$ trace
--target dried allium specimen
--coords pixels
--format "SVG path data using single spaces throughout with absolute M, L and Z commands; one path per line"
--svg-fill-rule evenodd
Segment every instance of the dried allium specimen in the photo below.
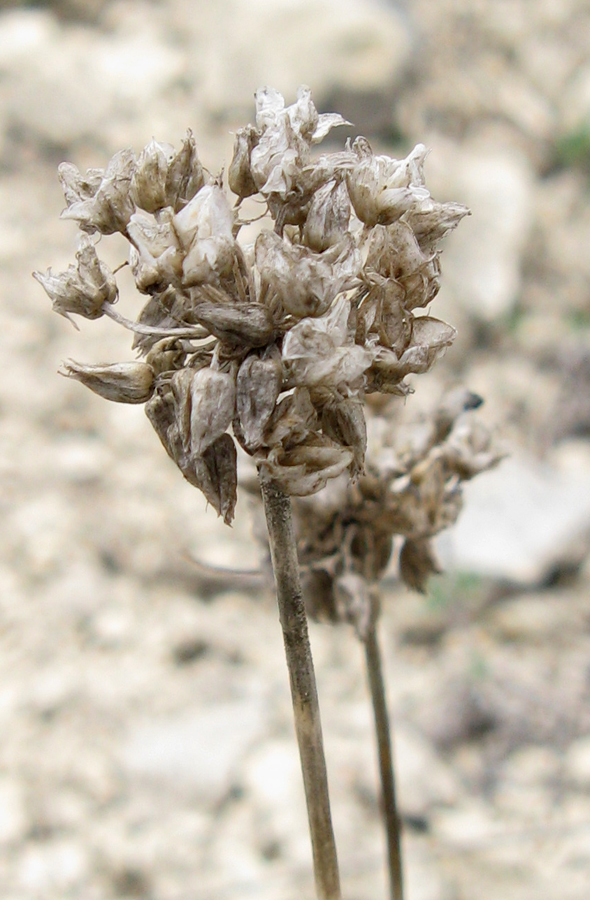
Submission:
M 319 497 L 299 498 L 294 505 L 300 559 L 303 571 L 308 611 L 314 618 L 331 621 L 349 621 L 363 640 L 371 618 L 369 597 L 371 589 L 380 582 L 389 563 L 395 540 L 400 542 L 399 577 L 410 588 L 423 592 L 430 575 L 440 571 L 431 539 L 455 523 L 462 507 L 462 483 L 495 466 L 503 457 L 503 453 L 481 421 L 462 414 L 481 405 L 481 398 L 463 388 L 456 388 L 446 394 L 428 419 L 405 428 L 387 418 L 379 424 L 380 440 L 372 443 L 363 474 L 353 483 L 343 478 L 333 479 Z
M 59 166 L 67 205 L 62 216 L 77 221 L 82 232 L 76 264 L 60 275 L 35 273 L 59 313 L 94 318 L 107 314 L 135 331 L 135 347 L 147 362 L 118 366 L 84 366 L 70 361 L 62 370 L 108 398 L 122 402 L 146 402 L 146 412 L 166 449 L 187 479 L 198 486 L 228 523 L 234 513 L 236 476 L 229 441 L 237 440 L 289 495 L 310 495 L 347 469 L 354 477 L 363 469 L 366 438 L 362 400 L 365 392 L 407 393 L 406 375 L 426 372 L 453 340 L 454 328 L 418 311 L 430 303 L 439 288 L 439 242 L 468 211 L 460 204 L 434 202 L 424 184 L 425 147 L 418 145 L 403 161 L 375 154 L 362 137 L 341 151 L 312 156 L 312 148 L 344 120 L 337 114 L 319 115 L 305 87 L 290 107 L 277 92 L 266 87 L 256 94 L 256 123 L 239 131 L 228 175 L 229 189 L 203 169 L 190 131 L 180 150 L 154 140 L 136 157 L 130 149 L 117 152 L 105 170 L 93 169 L 82 175 L 72 163 Z M 114 274 L 98 258 L 92 236 L 115 233 L 121 232 L 130 243 L 129 261 L 138 291 L 148 298 L 136 322 L 131 324 L 112 308 L 119 296 Z M 256 194 L 264 201 L 269 225 L 250 246 L 241 242 L 241 199 Z M 221 466 L 207 463 L 215 446 L 224 459 Z M 221 470 L 228 481 L 217 484 Z
M 93 319 L 105 315 L 134 332 L 134 347 L 145 361 L 89 365 L 68 361 L 61 371 L 115 402 L 146 403 L 146 413 L 167 452 L 190 483 L 199 488 L 228 525 L 232 521 L 237 497 L 237 442 L 256 461 L 265 508 L 291 683 L 309 815 L 318 896 L 323 900 L 340 899 L 339 878 L 330 815 L 316 690 L 303 607 L 289 496 L 308 497 L 339 476 L 357 478 L 364 471 L 367 440 L 363 401 L 367 393 L 408 394 L 407 375 L 425 373 L 454 339 L 454 328 L 424 312 L 439 290 L 439 242 L 469 211 L 459 204 L 434 202 L 424 182 L 425 147 L 420 144 L 402 161 L 374 153 L 363 137 L 336 153 L 312 154 L 312 150 L 334 127 L 347 123 L 337 114 L 318 114 L 307 88 L 300 88 L 296 102 L 287 107 L 281 94 L 267 87 L 256 93 L 256 123 L 238 131 L 226 189 L 221 175 L 213 177 L 202 167 L 191 131 L 180 149 L 153 140 L 137 157 L 130 148 L 116 153 L 105 169 L 91 169 L 83 175 L 69 162 L 59 167 L 67 206 L 61 216 L 78 222 L 81 233 L 76 264 L 60 275 L 35 273 L 59 314 Z M 135 323 L 114 308 L 119 294 L 114 273 L 96 256 L 99 237 L 120 232 L 130 243 L 128 263 L 145 304 Z M 252 246 L 242 240 L 241 203 L 251 196 L 262 202 L 267 221 Z M 337 589 L 345 605 L 355 604 L 360 575 L 352 569 L 340 574 Z M 408 571 L 420 572 L 428 553 L 420 531 L 406 552 Z M 409 514 L 401 497 L 396 520 Z M 437 484 L 435 475 L 423 475 L 424 485 Z M 401 876 L 398 872 L 394 895 L 401 898 Z M 363 477 L 355 489 L 362 492 L 368 482 Z

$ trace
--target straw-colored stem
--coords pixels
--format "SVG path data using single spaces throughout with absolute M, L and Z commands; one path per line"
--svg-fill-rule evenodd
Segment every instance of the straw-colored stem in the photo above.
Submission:
M 381 806 L 386 836 L 391 900 L 403 900 L 403 888 L 400 822 L 397 808 L 391 730 L 388 712 L 380 649 L 377 634 L 377 617 L 374 616 L 364 641 L 367 670 L 374 716 L 379 764 L 381 789 Z
M 290 499 L 268 475 L 262 466 L 259 474 L 268 532 L 281 623 L 291 688 L 295 726 L 302 768 L 313 855 L 315 880 L 318 900 L 341 900 L 338 865 L 330 809 L 326 766 L 324 753 L 317 690 L 302 594 L 296 545 L 292 522 Z

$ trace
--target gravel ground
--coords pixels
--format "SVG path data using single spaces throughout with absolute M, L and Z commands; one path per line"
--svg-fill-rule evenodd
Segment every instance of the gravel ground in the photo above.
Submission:
M 130 358 L 127 336 L 109 322 L 81 322 L 79 335 L 52 311 L 30 271 L 65 268 L 73 256 L 75 229 L 58 218 L 63 202 L 55 171 L 62 159 L 99 167 L 123 145 L 140 149 L 152 136 L 179 143 L 188 126 L 194 130 L 203 162 L 215 172 L 231 160 L 232 131 L 252 118 L 252 93 L 270 82 L 292 98 L 299 82 L 310 83 L 319 109 L 337 109 L 387 153 L 402 153 L 420 139 L 433 149 L 427 164 L 434 195 L 470 204 L 473 215 L 448 242 L 436 314 L 460 328 L 457 343 L 406 404 L 409 417 L 430 404 L 445 384 L 459 380 L 487 398 L 481 416 L 510 449 L 513 458 L 468 495 L 464 531 L 440 546 L 452 566 L 423 599 L 387 580 L 383 631 L 399 776 L 409 900 L 583 900 L 590 876 L 590 685 L 589 544 L 590 414 L 590 9 L 586 0 L 457 0 L 386 2 L 320 0 L 56 2 L 4 3 L 0 16 L 0 414 L 0 894 L 4 900 L 105 900 L 135 896 L 151 900 L 294 900 L 313 896 L 306 823 L 277 615 L 272 598 L 254 579 L 206 579 L 189 557 L 224 566 L 252 568 L 257 557 L 247 500 L 240 498 L 235 525 L 227 530 L 166 458 L 142 410 L 108 404 L 55 374 L 64 357 L 96 361 Z M 370 718 L 360 649 L 349 629 L 312 626 L 344 893 L 347 900 L 386 896 Z M 114 266 L 125 258 L 117 242 L 104 253 Z

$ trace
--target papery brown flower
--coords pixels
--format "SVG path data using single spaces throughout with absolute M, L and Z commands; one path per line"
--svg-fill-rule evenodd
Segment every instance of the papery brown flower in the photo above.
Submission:
M 372 363 L 375 354 L 372 350 L 355 344 L 348 327 L 351 310 L 351 301 L 343 295 L 334 304 L 331 310 L 323 316 L 303 319 L 289 331 L 284 340 L 282 354 L 289 384 L 311 387 L 321 386 L 344 396 L 359 389 L 359 380 Z
M 106 235 L 118 232 L 124 233 L 129 220 L 136 208 L 130 193 L 130 188 L 136 167 L 135 155 L 131 149 L 120 151 L 113 156 L 105 171 L 91 168 L 83 178 L 77 169 L 72 163 L 62 163 L 58 170 L 67 205 L 60 217 L 77 221 L 81 229 L 89 233 L 99 232 Z
M 313 147 L 345 119 L 335 113 L 319 114 L 305 86 L 291 105 L 272 87 L 256 92 L 256 123 L 238 130 L 227 180 L 237 202 L 228 197 L 221 174 L 214 178 L 203 168 L 190 130 L 180 149 L 153 139 L 136 158 L 131 149 L 115 154 L 105 169 L 90 169 L 83 175 L 70 163 L 59 167 L 67 207 L 62 216 L 77 221 L 82 232 L 120 233 L 130 242 L 129 261 L 137 289 L 148 297 L 134 322 L 111 307 L 118 295 L 114 275 L 98 258 L 94 245 L 86 235 L 81 240 L 76 266 L 59 275 L 35 273 L 59 313 L 96 318 L 105 314 L 134 333 L 133 344 L 146 362 L 94 367 L 69 362 L 64 371 L 110 399 L 146 403 L 146 411 L 165 448 L 190 483 L 199 487 L 228 522 L 235 506 L 236 449 L 228 427 L 244 450 L 288 492 L 298 496 L 314 493 L 341 474 L 352 475 L 365 502 L 379 507 L 382 523 L 374 534 L 360 525 L 351 539 L 354 550 L 381 565 L 394 525 L 406 536 L 423 538 L 456 515 L 457 498 L 450 486 L 491 461 L 494 451 L 454 432 L 454 424 L 441 421 L 425 439 L 424 450 L 397 456 L 390 450 L 389 474 L 408 478 L 371 493 L 375 472 L 364 472 L 367 438 L 363 399 L 367 391 L 407 395 L 406 375 L 426 372 L 453 340 L 454 328 L 431 316 L 415 316 L 415 310 L 428 306 L 439 290 L 440 241 L 468 211 L 459 204 L 434 202 L 424 184 L 425 147 L 420 144 L 402 161 L 374 153 L 363 137 L 339 151 L 313 157 Z M 249 196 L 256 196 L 267 222 L 253 245 L 244 244 L 239 206 Z M 417 463 L 437 447 L 440 492 L 430 491 Z
M 423 204 L 430 199 L 430 194 L 424 185 L 423 165 L 427 152 L 423 144 L 418 144 L 405 160 L 398 160 L 385 156 L 374 155 L 366 139 L 358 139 L 352 144 L 359 160 L 352 170 L 347 173 L 347 184 L 351 201 L 357 215 L 364 224 L 371 227 L 377 224 L 391 224 L 412 208 L 420 209 Z
M 361 269 L 361 254 L 347 242 L 339 242 L 323 253 L 318 253 L 306 247 L 292 244 L 272 232 L 263 232 L 256 241 L 256 265 L 264 283 L 268 284 L 279 297 L 286 312 L 298 319 L 308 316 L 320 316 L 327 312 L 336 296 L 353 285 Z
M 130 253 L 130 264 L 138 290 L 145 293 L 150 292 L 155 286 L 164 287 L 171 283 L 180 284 L 183 271 L 183 257 L 172 222 L 172 209 L 163 210 L 159 220 L 146 213 L 138 212 L 132 215 L 127 227 L 128 236 L 131 242 Z
M 104 305 L 114 303 L 119 295 L 115 279 L 109 267 L 98 259 L 95 247 L 89 237 L 83 235 L 79 241 L 79 247 L 76 255 L 77 263 L 76 267 L 70 265 L 65 272 L 54 275 L 49 268 L 45 274 L 38 272 L 33 273 L 34 277 L 41 284 L 52 301 L 53 309 L 58 313 L 69 319 L 71 314 L 77 314 L 89 319 L 100 318 L 104 313 Z
M 440 574 L 441 568 L 435 556 L 431 543 L 427 540 L 413 540 L 407 539 L 402 546 L 399 563 L 401 578 L 408 587 L 424 594 L 430 576 L 434 574 Z
M 61 374 L 79 381 L 96 393 L 108 400 L 124 403 L 145 403 L 152 395 L 154 388 L 154 372 L 151 366 L 142 362 L 133 362 L 109 364 L 83 364 L 67 359 L 59 370 Z
M 237 379 L 237 397 L 236 402 L 239 424 L 245 445 L 250 449 L 255 449 L 262 443 L 265 430 L 273 414 L 282 384 L 282 367 L 280 353 L 276 347 L 271 347 L 269 351 L 262 356 L 254 352 L 250 352 L 239 368 Z
M 328 480 L 341 474 L 352 462 L 353 456 L 351 451 L 340 446 L 326 436 L 316 435 L 288 450 L 278 447 L 273 448 L 265 459 L 258 463 L 267 469 L 270 475 L 282 488 L 286 493 L 295 496 L 305 496 L 315 493 L 325 487 Z

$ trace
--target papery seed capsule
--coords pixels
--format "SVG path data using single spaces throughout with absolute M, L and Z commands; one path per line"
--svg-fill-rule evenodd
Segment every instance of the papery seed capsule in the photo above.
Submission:
M 165 144 L 152 140 L 144 149 L 139 156 L 136 169 L 131 182 L 130 195 L 137 206 L 149 213 L 153 213 L 167 205 L 166 190 L 166 181 L 169 164 L 174 155 L 174 148 L 169 144 Z
M 241 199 L 248 197 L 256 193 L 258 189 L 252 175 L 250 164 L 251 151 L 258 141 L 258 131 L 250 125 L 237 131 L 234 146 L 234 154 L 228 172 L 228 183 L 231 191 Z
M 245 444 L 249 448 L 255 448 L 262 442 L 264 431 L 273 413 L 282 383 L 282 368 L 279 350 L 272 354 L 261 358 L 257 353 L 250 353 L 239 368 L 237 379 L 237 412 Z
M 442 570 L 435 556 L 431 541 L 424 539 L 411 540 L 407 539 L 404 543 L 400 553 L 399 565 L 401 578 L 408 587 L 424 594 L 429 577 L 434 574 L 440 574 Z
M 285 492 L 293 496 L 308 496 L 322 489 L 330 478 L 337 477 L 349 466 L 353 458 L 352 451 L 339 446 L 328 438 L 321 435 L 312 435 L 309 439 L 287 451 L 280 447 L 274 448 L 260 464 L 268 468 L 271 477 L 279 483 Z
M 101 365 L 83 364 L 68 360 L 62 364 L 59 373 L 79 381 L 96 393 L 109 400 L 124 403 L 143 403 L 149 401 L 154 389 L 154 373 L 152 367 L 146 363 L 140 362 L 127 362 Z
M 306 221 L 303 233 L 303 239 L 306 245 L 315 251 L 322 252 L 342 240 L 343 235 L 347 232 L 351 213 L 351 207 L 345 183 L 332 181 L 318 189 L 313 198 Z
M 145 412 L 167 453 L 178 466 L 180 464 L 184 453 L 178 432 L 175 426 L 176 411 L 172 390 L 168 387 L 164 390 L 158 389 L 146 404 Z
M 200 455 L 226 431 L 234 416 L 236 392 L 234 373 L 217 371 L 210 368 L 202 368 L 193 374 L 190 386 L 191 411 L 190 416 L 191 451 L 195 455 Z
M 170 162 L 167 174 L 165 187 L 166 205 L 171 206 L 176 213 L 183 209 L 206 183 L 206 177 L 201 163 L 198 157 L 196 144 L 190 128 L 181 149 Z
M 104 313 L 104 304 L 112 304 L 117 300 L 118 288 L 113 274 L 107 265 L 98 259 L 94 245 L 88 236 L 84 235 L 80 239 L 77 255 L 77 267 L 70 265 L 65 272 L 55 275 L 49 270 L 44 274 L 34 271 L 33 276 L 41 284 L 52 301 L 54 311 L 69 319 L 71 314 L 77 314 L 89 319 L 100 318 Z
M 206 301 L 197 301 L 194 310 L 194 315 L 197 321 L 204 326 L 214 335 L 230 345 L 248 347 L 259 347 L 264 346 L 271 342 L 276 334 L 270 311 L 261 304 L 235 304 L 229 303 L 223 304 Z
M 58 170 L 68 206 L 62 213 L 60 217 L 77 221 L 81 229 L 90 233 L 98 231 L 103 234 L 124 233 L 135 206 L 130 194 L 130 185 L 137 165 L 132 149 L 118 151 L 111 159 L 99 182 L 97 176 L 98 170 L 90 170 L 85 179 L 81 177 L 76 167 L 66 163 L 61 165 Z
M 170 386 L 174 400 L 175 418 L 174 425 L 178 433 L 182 446 L 184 454 L 188 456 L 191 452 L 191 389 L 194 372 L 191 368 L 184 368 L 175 372 L 170 381 Z
M 217 512 L 219 516 L 223 517 L 225 524 L 231 524 L 237 499 L 237 454 L 234 442 L 228 433 L 222 435 L 207 448 L 202 456 L 192 458 L 191 465 L 192 470 L 191 477 Z M 190 480 L 187 473 L 183 468 L 183 474 Z
M 321 420 L 323 432 L 343 446 L 351 449 L 354 455 L 354 466 L 351 474 L 355 477 L 363 471 L 367 444 L 367 433 L 362 401 L 358 399 L 347 399 L 338 403 L 325 406 L 322 411 Z

